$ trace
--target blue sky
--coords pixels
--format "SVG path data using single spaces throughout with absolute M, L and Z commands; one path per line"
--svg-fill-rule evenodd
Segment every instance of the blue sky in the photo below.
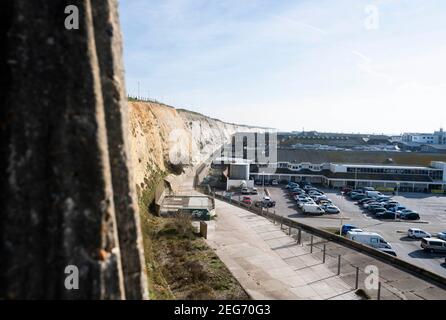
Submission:
M 127 92 L 136 96 L 140 82 L 140 94 L 174 106 L 192 110 L 230 122 L 273 127 L 282 130 L 310 130 L 344 132 L 398 133 L 404 131 L 430 132 L 446 125 L 446 0 L 390 0 L 376 1 L 348 0 L 306 1 L 290 0 L 127 0 L 120 2 L 120 16 L 124 34 L 124 48 Z

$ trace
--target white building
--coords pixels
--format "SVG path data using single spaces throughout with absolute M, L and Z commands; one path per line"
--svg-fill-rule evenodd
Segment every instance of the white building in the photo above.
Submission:
M 403 191 L 415 191 L 446 190 L 446 162 L 441 162 L 437 161 L 428 166 L 385 165 L 383 164 L 359 164 L 337 163 L 320 163 L 322 164 L 280 162 L 273 164 L 258 164 L 256 168 L 251 166 L 251 177 L 255 180 L 270 180 L 275 179 L 281 181 L 305 181 L 322 184 L 333 187 L 350 186 L 354 187 L 365 186 L 369 186 L 385 188 L 397 188 Z
M 409 142 L 421 144 L 446 144 L 446 134 L 443 130 L 442 128 L 438 131 L 433 132 L 435 133 L 404 133 L 401 140 L 404 142 Z

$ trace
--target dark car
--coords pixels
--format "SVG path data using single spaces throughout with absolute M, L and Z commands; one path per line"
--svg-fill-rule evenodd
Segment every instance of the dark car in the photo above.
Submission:
M 346 235 L 348 231 L 352 230 L 353 229 L 357 229 L 357 227 L 353 225 L 349 224 L 346 224 L 342 226 L 341 231 L 342 235 Z
M 375 200 L 372 198 L 367 197 L 367 198 L 362 199 L 357 202 L 359 204 L 361 204 L 369 202 Z
M 369 205 L 367 209 L 369 210 L 367 211 L 374 212 L 372 211 L 378 208 L 382 208 L 384 207 L 380 204 L 373 204 Z
M 369 211 L 373 214 L 376 214 L 386 212 L 387 210 L 385 208 L 381 207 L 376 207 L 372 209 Z
M 401 213 L 401 214 L 400 218 L 406 220 L 419 220 L 420 218 L 419 214 L 415 212 L 404 212 L 406 213 Z
M 375 217 L 379 219 L 395 219 L 396 213 L 391 211 L 384 211 L 386 212 L 381 212 L 376 214 Z
M 366 198 L 367 196 L 364 194 L 357 194 L 359 193 L 352 195 L 349 197 L 353 200 L 361 200 Z
M 397 202 L 389 202 L 383 205 L 387 208 L 385 209 L 389 209 L 397 206 L 400 204 Z

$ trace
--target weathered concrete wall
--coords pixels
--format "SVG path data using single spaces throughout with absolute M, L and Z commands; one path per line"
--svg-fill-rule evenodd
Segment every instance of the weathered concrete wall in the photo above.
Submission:
M 104 299 L 143 298 L 147 296 L 138 219 L 125 137 L 126 121 L 120 35 L 116 0 L 93 1 L 87 0 L 52 1 L 40 0 L 6 0 L 1 2 L 0 19 L 3 24 L 0 30 L 0 77 L 2 88 L 0 97 L 1 123 L 0 157 L 2 180 L 0 227 L 0 297 L 9 299 L 24 298 Z M 76 5 L 80 12 L 80 30 L 66 30 L 64 8 L 69 5 Z M 79 290 L 66 290 L 64 269 L 68 264 L 79 267 Z

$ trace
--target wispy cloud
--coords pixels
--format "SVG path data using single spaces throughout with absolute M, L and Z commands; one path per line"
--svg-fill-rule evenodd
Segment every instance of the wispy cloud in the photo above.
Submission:
M 125 54 L 128 91 L 135 93 L 138 81 L 154 97 L 182 107 L 187 107 L 228 121 L 275 126 L 285 129 L 301 128 L 301 122 L 307 123 L 306 128 L 358 131 L 371 123 L 377 131 L 395 131 L 391 121 L 384 120 L 381 115 L 398 111 L 406 129 L 412 131 L 430 131 L 434 121 L 419 122 L 419 117 L 407 111 L 427 107 L 439 117 L 446 118 L 446 92 L 442 92 L 446 70 L 446 47 L 443 43 L 446 36 L 446 3 L 433 0 L 413 1 L 372 1 L 380 13 L 380 24 L 377 30 L 364 29 L 365 7 L 372 2 L 364 0 L 315 1 L 229 0 L 133 0 L 121 2 L 121 15 L 125 39 Z M 367 116 L 368 123 L 348 121 L 358 108 L 373 108 L 377 111 Z

